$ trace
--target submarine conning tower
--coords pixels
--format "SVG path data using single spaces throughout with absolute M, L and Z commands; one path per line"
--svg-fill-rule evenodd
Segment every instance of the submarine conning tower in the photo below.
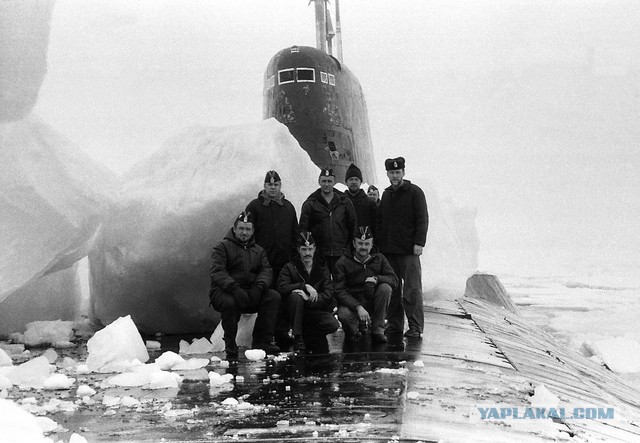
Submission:
M 335 34 L 330 25 L 331 21 L 324 0 L 317 0 L 316 5 L 317 48 L 306 46 L 293 46 L 281 50 L 270 59 L 264 76 L 263 119 L 274 118 L 287 126 L 289 130 L 316 165 L 331 167 L 336 175 L 336 181 L 344 182 L 346 170 L 352 162 L 362 170 L 364 182 L 377 183 L 366 101 L 358 79 L 339 59 L 331 55 L 331 41 Z M 339 13 L 336 8 L 338 35 L 337 43 L 338 57 L 342 57 L 342 47 L 340 35 Z

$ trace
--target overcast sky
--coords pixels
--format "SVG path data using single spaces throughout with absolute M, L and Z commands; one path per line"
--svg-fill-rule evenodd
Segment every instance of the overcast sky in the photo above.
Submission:
M 586 248 L 606 256 L 640 248 L 639 150 L 640 132 L 640 1 L 450 1 L 341 0 L 344 60 L 361 82 L 367 100 L 380 183 L 386 182 L 382 165 L 385 158 L 400 155 L 407 157 L 407 177 L 419 183 L 429 180 L 440 194 L 460 205 L 478 207 L 477 223 L 483 250 L 564 249 L 578 255 Z M 146 0 L 57 0 L 52 25 L 48 72 L 35 113 L 99 161 L 119 173 L 158 148 L 166 138 L 194 125 L 221 126 L 259 122 L 262 117 L 262 78 L 269 59 L 278 51 L 293 44 L 315 46 L 313 7 L 305 0 L 186 1 Z

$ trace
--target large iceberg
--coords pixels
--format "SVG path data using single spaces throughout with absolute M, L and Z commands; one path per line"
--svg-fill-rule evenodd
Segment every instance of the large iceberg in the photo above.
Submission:
M 0 123 L 0 335 L 7 335 L 16 331 L 22 332 L 28 322 L 41 320 L 72 319 L 76 316 L 81 296 L 74 260 L 86 253 L 84 249 L 114 197 L 119 185 L 116 176 L 84 154 L 67 139 L 36 118 L 32 116 L 15 122 Z M 58 260 L 66 253 L 68 262 Z
M 68 141 L 34 118 L 0 126 L 3 146 L 2 196 L 3 254 L 0 258 L 0 335 L 22 330 L 29 321 L 76 318 L 82 303 L 75 261 L 89 254 L 89 316 L 105 325 L 129 314 L 139 329 L 146 333 L 212 333 L 220 317 L 208 304 L 210 249 L 226 234 L 234 218 L 261 191 L 265 171 L 275 168 L 283 179 L 283 191 L 298 211 L 306 197 L 317 188 L 318 170 L 285 126 L 272 119 L 242 126 L 192 128 L 170 139 L 153 155 L 134 166 L 120 182 L 81 153 Z M 423 261 L 426 289 L 456 278 L 460 281 L 474 270 L 478 247 L 473 214 L 441 203 L 433 187 L 423 185 L 428 201 L 431 221 L 426 252 Z
M 123 178 L 123 186 L 120 200 L 114 205 L 101 226 L 89 255 L 93 315 L 104 324 L 129 314 L 142 331 L 148 333 L 162 332 L 167 333 L 212 332 L 220 318 L 208 304 L 210 255 L 214 244 L 221 240 L 232 225 L 234 218 L 262 190 L 265 172 L 275 168 L 283 179 L 283 193 L 298 209 L 309 193 L 317 187 L 318 170 L 285 127 L 273 119 L 261 123 L 219 128 L 193 128 L 167 141 L 159 151 L 133 167 Z

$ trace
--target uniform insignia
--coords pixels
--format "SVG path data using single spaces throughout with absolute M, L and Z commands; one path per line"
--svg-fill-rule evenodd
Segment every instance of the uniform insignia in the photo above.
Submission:
M 359 232 L 359 236 L 361 240 L 366 240 L 372 238 L 372 234 L 370 229 L 369 226 L 362 226 L 358 227 Z
M 398 167 L 398 163 L 395 161 L 394 160 L 393 166 L 397 168 Z
M 299 233 L 302 241 L 299 241 L 299 244 L 304 244 L 305 247 L 309 247 L 314 241 L 311 232 L 305 231 Z

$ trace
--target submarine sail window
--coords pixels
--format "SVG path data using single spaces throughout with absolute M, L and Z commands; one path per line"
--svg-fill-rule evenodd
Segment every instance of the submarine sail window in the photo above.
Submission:
M 297 81 L 300 82 L 315 82 L 315 70 L 312 68 L 297 68 Z
M 295 81 L 295 72 L 293 68 L 289 68 L 291 69 L 286 69 L 278 71 L 278 84 L 282 84 L 291 83 Z
M 328 77 L 326 72 L 321 72 L 321 82 L 323 83 L 327 83 L 328 81 Z
M 332 74 L 328 74 L 329 78 L 329 84 L 335 86 L 335 76 Z

